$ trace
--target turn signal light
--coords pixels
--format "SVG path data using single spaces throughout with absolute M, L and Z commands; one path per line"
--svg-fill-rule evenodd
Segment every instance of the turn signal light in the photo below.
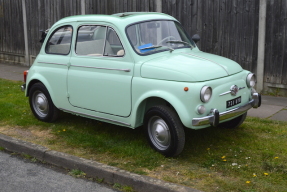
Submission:
M 28 73 L 29 70 L 25 70 L 23 73 L 24 77 L 24 81 L 26 84 L 26 81 Z

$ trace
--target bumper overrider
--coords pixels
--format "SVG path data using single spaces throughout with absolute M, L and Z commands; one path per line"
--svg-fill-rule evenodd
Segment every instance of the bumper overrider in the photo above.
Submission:
M 26 84 L 22 84 L 24 85 L 21 85 L 21 91 L 23 91 L 23 93 L 26 89 Z
M 261 95 L 258 93 L 253 93 L 252 98 L 247 104 L 240 106 L 230 110 L 219 113 L 220 112 L 216 109 L 211 109 L 211 112 L 209 116 L 207 116 L 199 118 L 193 118 L 192 120 L 192 124 L 193 126 L 197 126 L 208 125 L 209 124 L 216 127 L 219 123 L 220 121 L 234 117 L 244 113 L 250 109 L 251 107 L 256 108 L 260 107 L 261 103 Z

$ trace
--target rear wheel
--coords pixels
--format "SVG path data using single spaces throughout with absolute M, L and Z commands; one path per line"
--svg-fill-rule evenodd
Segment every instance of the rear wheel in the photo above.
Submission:
M 177 114 L 173 110 L 166 106 L 156 106 L 148 110 L 145 116 L 144 125 L 147 137 L 150 145 L 157 151 L 168 157 L 175 156 L 181 153 L 184 147 L 185 141 L 185 135 L 183 127 L 181 122 Z
M 31 88 L 29 92 L 29 101 L 30 107 L 35 117 L 40 120 L 46 122 L 51 122 L 55 121 L 58 117 L 59 115 L 59 111 L 55 106 L 52 101 L 49 93 L 45 86 L 41 83 L 35 83 Z
M 229 121 L 222 123 L 219 124 L 219 127 L 224 128 L 228 128 L 233 129 L 237 128 L 243 123 L 246 118 L 247 114 L 247 112 Z

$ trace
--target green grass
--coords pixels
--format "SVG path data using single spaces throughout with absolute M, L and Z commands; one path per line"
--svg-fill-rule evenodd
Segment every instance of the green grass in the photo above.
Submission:
M 242 192 L 265 191 L 286 191 L 287 185 L 287 123 L 248 117 L 242 126 L 237 130 L 229 129 L 209 128 L 196 131 L 186 128 L 186 142 L 184 150 L 178 158 L 166 158 L 150 148 L 145 138 L 144 131 L 141 127 L 135 130 L 63 113 L 58 121 L 52 124 L 40 122 L 33 117 L 29 107 L 28 100 L 20 90 L 21 83 L 0 79 L 0 132 L 33 142 L 44 145 L 52 149 L 95 160 L 136 173 L 154 177 L 206 191 L 238 191 Z
M 74 170 L 69 171 L 69 175 L 70 175 L 77 178 L 83 178 L 87 175 L 82 171 L 77 169 L 72 169 Z

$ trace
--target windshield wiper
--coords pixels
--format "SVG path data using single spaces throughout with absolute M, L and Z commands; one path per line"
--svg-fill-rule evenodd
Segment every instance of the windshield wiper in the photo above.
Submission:
M 156 45 L 151 46 L 142 48 L 139 49 L 142 50 L 143 50 L 155 48 L 156 50 L 156 48 L 165 47 L 169 49 L 171 53 L 173 51 L 175 50 L 171 48 L 166 46 Z
M 189 45 L 191 48 L 191 49 L 195 47 L 191 44 L 187 42 L 179 40 L 169 40 L 171 41 L 166 41 L 166 43 L 180 43 Z

